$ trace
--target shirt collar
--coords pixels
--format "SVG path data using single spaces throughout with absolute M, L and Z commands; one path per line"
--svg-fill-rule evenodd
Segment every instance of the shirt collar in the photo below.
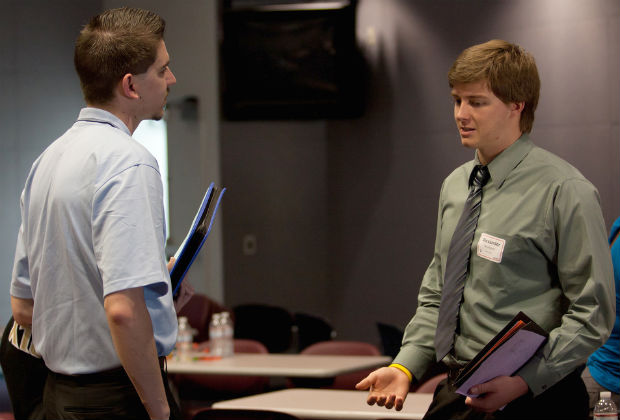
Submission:
M 528 134 L 524 133 L 520 138 L 494 158 L 487 166 L 490 174 L 490 177 L 496 189 L 502 188 L 501 187 L 511 171 L 520 163 L 534 146 L 530 139 Z M 481 164 L 476 152 L 474 162 L 474 167 Z
M 94 122 L 97 123 L 107 124 L 119 129 L 126 133 L 127 135 L 132 136 L 127 126 L 117 117 L 113 114 L 105 110 L 98 108 L 90 107 L 86 107 L 81 109 L 78 117 L 78 121 Z

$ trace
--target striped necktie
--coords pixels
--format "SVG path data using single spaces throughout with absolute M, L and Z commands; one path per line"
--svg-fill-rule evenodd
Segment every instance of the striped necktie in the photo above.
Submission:
M 473 171 L 470 190 L 464 206 L 463 211 L 453 234 L 449 249 L 444 278 L 444 284 L 440 304 L 435 340 L 436 360 L 441 361 L 453 347 L 460 305 L 461 304 L 465 280 L 467 276 L 472 242 L 479 216 L 482 197 L 482 190 L 490 176 L 487 166 L 477 165 Z

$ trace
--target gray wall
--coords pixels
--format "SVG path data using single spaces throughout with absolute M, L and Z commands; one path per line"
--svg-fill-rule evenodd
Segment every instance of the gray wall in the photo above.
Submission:
M 215 2 L 192 0 L 173 5 L 161 0 L 134 0 L 130 4 L 155 9 L 169 22 L 167 42 L 178 83 L 171 92 L 170 133 L 172 191 L 173 240 L 182 238 L 206 183 L 219 177 L 228 190 L 216 225 L 223 237 L 222 252 L 218 251 L 217 233 L 206 245 L 204 268 L 192 274 L 192 282 L 230 306 L 251 301 L 270 303 L 329 317 L 342 337 L 378 341 L 374 323 L 379 320 L 403 326 L 413 314 L 419 282 L 432 253 L 440 181 L 457 165 L 472 157 L 472 152 L 461 148 L 451 115 L 452 109 L 445 74 L 454 57 L 466 46 L 500 36 L 523 45 L 536 55 L 544 86 L 533 137 L 536 142 L 574 163 L 599 189 L 608 226 L 620 211 L 620 129 L 620 4 L 615 0 L 490 0 L 484 1 L 360 0 L 358 35 L 371 70 L 366 115 L 352 120 L 268 122 L 220 122 L 216 91 L 217 85 Z M 16 235 L 19 224 L 18 198 L 31 161 L 72 122 L 83 102 L 72 66 L 72 43 L 83 22 L 102 8 L 118 6 L 121 1 L 4 1 L 0 22 L 0 90 L 3 96 L 0 115 L 2 153 L 0 185 L 2 249 L 0 263 L 5 293 L 0 295 L 0 321 L 8 317 L 8 288 Z M 184 121 L 177 107 L 188 94 L 199 97 L 198 119 Z M 244 255 L 242 245 L 248 234 L 256 238 L 256 254 Z
M 101 1 L 61 0 L 52 2 L 38 1 L 3 0 L 0 15 L 0 142 L 2 149 L 0 156 L 0 232 L 3 239 L 0 243 L 0 284 L 2 288 L 0 295 L 0 321 L 2 328 L 10 315 L 9 287 L 16 239 L 20 222 L 19 199 L 27 174 L 33 161 L 53 139 L 63 133 L 75 119 L 83 103 L 78 79 L 73 68 L 73 43 L 81 27 L 90 16 L 96 14 L 101 8 Z
M 226 217 L 224 222 L 225 287 L 226 303 L 231 306 L 240 303 L 260 302 L 282 306 L 291 310 L 325 314 L 331 288 L 327 268 L 328 259 L 327 246 L 329 240 L 327 198 L 328 191 L 327 162 L 328 156 L 324 121 L 310 122 L 260 122 L 222 123 L 222 181 L 229 190 L 226 197 Z M 255 253 L 244 254 L 244 242 L 247 236 L 255 238 Z
M 608 227 L 620 211 L 620 133 L 618 128 L 620 88 L 620 3 L 614 0 L 521 0 L 489 1 L 360 0 L 358 15 L 358 37 L 371 70 L 367 111 L 363 118 L 326 122 L 325 136 L 307 142 L 307 123 L 224 123 L 222 131 L 223 182 L 232 188 L 226 204 L 244 217 L 242 225 L 228 216 L 225 227 L 226 298 L 229 305 L 256 300 L 317 313 L 331 319 L 341 337 L 379 342 L 375 324 L 378 320 L 403 327 L 415 311 L 419 284 L 433 252 L 438 194 L 442 179 L 457 165 L 473 157 L 473 151 L 462 149 L 452 116 L 452 105 L 446 78 L 447 70 L 460 51 L 468 46 L 496 37 L 519 43 L 536 56 L 542 80 L 542 95 L 532 136 L 535 142 L 572 162 L 598 187 Z M 242 235 L 260 230 L 278 239 L 268 243 L 266 253 L 258 237 L 258 254 L 246 257 L 240 252 Z M 324 298 L 307 292 L 309 282 Z M 290 194 L 295 185 L 307 194 Z M 287 179 L 274 182 L 276 170 Z M 313 241 L 304 240 L 306 233 L 314 231 Z M 317 250 L 315 240 L 322 240 L 319 235 L 327 235 Z M 286 239 L 296 236 L 301 239 L 293 245 Z M 249 191 L 263 192 L 263 201 Z M 299 169 L 293 172 L 288 166 L 297 162 Z M 288 157 L 288 162 L 275 160 L 275 156 Z M 314 170 L 307 168 L 307 162 L 316 163 Z M 288 142 L 277 140 L 286 135 Z

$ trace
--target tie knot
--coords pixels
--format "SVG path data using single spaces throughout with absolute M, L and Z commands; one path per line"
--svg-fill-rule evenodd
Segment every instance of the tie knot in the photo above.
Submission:
M 477 165 L 475 169 L 474 170 L 474 177 L 473 182 L 475 186 L 475 187 L 480 188 L 484 186 L 490 178 L 490 174 L 487 167 L 483 165 Z

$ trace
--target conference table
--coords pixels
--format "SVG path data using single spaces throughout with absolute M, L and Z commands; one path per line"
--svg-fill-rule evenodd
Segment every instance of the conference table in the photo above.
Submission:
M 196 353 L 191 361 L 179 361 L 172 358 L 167 361 L 167 372 L 173 374 L 201 374 L 267 376 L 274 377 L 327 378 L 366 369 L 370 369 L 387 365 L 392 359 L 387 356 L 319 355 L 291 354 L 272 353 L 268 354 L 259 354 L 241 353 L 225 358 L 214 358 L 204 357 L 201 353 Z
M 368 391 L 292 388 L 223 401 L 214 403 L 212 407 L 218 409 L 234 409 L 267 410 L 282 412 L 294 415 L 302 419 L 347 419 L 351 420 L 374 419 L 422 419 L 432 400 L 434 394 L 426 393 L 409 393 L 401 411 L 389 410 L 383 407 L 369 406 L 366 402 Z

